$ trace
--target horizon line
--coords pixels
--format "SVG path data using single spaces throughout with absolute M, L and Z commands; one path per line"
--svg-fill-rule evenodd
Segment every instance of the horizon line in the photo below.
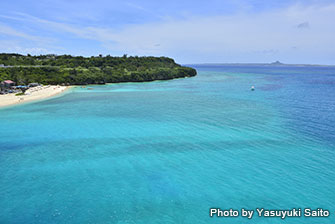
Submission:
M 334 67 L 335 65 L 335 64 L 331 65 L 332 64 L 317 64 L 299 63 L 275 63 L 277 62 L 265 63 L 250 62 L 234 62 L 230 63 L 226 62 L 218 62 L 220 63 L 212 62 L 205 62 L 203 63 L 183 63 L 182 65 L 221 65 L 243 65 L 254 65 L 273 66 L 279 66 L 277 67 L 284 66 L 309 66 L 330 67 Z

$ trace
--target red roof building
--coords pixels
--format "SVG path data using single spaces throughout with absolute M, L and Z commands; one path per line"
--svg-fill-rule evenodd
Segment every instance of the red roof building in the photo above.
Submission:
M 2 86 L 6 88 L 12 88 L 10 87 L 15 86 L 15 82 L 14 82 L 10 80 L 6 80 L 2 82 L 1 85 Z
M 9 85 L 14 85 L 16 83 L 10 80 L 6 80 L 2 83 Z

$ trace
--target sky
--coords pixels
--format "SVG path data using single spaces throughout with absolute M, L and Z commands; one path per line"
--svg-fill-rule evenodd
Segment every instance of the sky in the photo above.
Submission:
M 192 0 L 170 0 L 166 1 L 156 0 L 118 0 L 2 0 L 0 7 L 0 52 L 38 55 L 43 54 L 66 54 L 87 56 L 104 55 L 121 56 L 125 54 L 143 56 L 166 56 L 174 58 L 180 64 L 204 63 L 267 63 L 279 60 L 284 63 L 325 64 L 335 65 L 335 0 Z

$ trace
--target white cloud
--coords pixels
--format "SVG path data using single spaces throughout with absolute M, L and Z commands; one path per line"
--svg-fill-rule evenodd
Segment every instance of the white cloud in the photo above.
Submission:
M 81 27 L 67 23 L 58 22 L 42 19 L 25 14 L 18 14 L 20 18 L 43 27 L 53 32 L 68 33 L 83 39 L 95 40 L 101 43 L 102 47 L 107 48 L 114 52 L 126 53 L 134 55 L 165 55 L 174 57 L 180 62 L 262 62 L 278 60 L 295 63 L 327 63 L 335 61 L 335 23 L 335 4 L 321 5 L 311 5 L 307 6 L 298 4 L 284 9 L 254 13 L 244 11 L 233 15 L 199 17 L 195 16 L 177 20 L 170 19 L 154 23 L 134 25 L 129 25 L 117 30 L 104 27 Z M 6 32 L 25 38 L 32 38 L 28 35 L 12 30 L 7 27 Z M 309 29 L 297 29 L 298 24 L 308 24 Z
M 170 21 L 163 23 L 139 25 L 130 27 L 116 34 L 114 39 L 118 44 L 118 49 L 123 49 L 132 54 L 169 54 L 178 57 L 178 52 L 183 52 L 191 58 L 200 61 L 206 58 L 212 60 L 210 55 L 217 59 L 224 61 L 239 61 L 245 54 L 249 55 L 249 60 L 252 55 L 255 56 L 254 60 L 265 60 L 269 52 L 276 52 L 277 57 L 286 57 L 292 59 L 296 57 L 298 61 L 301 55 L 307 61 L 308 54 L 325 54 L 330 53 L 335 54 L 335 30 L 333 30 L 335 18 L 335 5 L 321 6 L 311 6 L 307 7 L 300 5 L 296 5 L 289 8 L 278 11 L 269 12 L 258 14 L 243 14 L 202 18 L 196 17 L 181 21 Z M 307 20 L 313 23 L 313 28 L 301 30 L 296 29 L 296 24 Z M 160 44 L 158 49 L 154 45 L 158 43 Z M 292 46 L 299 50 L 292 51 Z M 266 52 L 263 57 L 261 52 Z M 108 38 L 104 41 L 108 42 Z
M 0 40 L 0 52 L 18 53 L 16 52 L 18 52 L 22 54 L 28 54 L 36 55 L 52 53 L 48 49 L 40 47 L 26 47 L 24 46 L 25 44 L 19 41 L 15 40 Z
M 28 34 L 17 30 L 10 27 L 4 24 L 1 24 L 0 22 L 0 34 L 2 34 L 10 36 L 18 37 L 30 40 L 38 40 L 38 37 L 31 35 Z

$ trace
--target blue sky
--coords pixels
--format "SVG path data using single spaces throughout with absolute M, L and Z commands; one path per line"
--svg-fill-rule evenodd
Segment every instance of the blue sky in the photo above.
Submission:
M 44 54 L 48 53 L 81 55 L 88 56 L 101 54 L 106 55 L 142 55 L 167 56 L 175 58 L 178 63 L 235 62 L 270 62 L 278 60 L 289 63 L 335 64 L 335 1 L 323 0 L 271 0 L 209 0 L 205 1 L 189 0 L 180 1 L 174 0 L 165 1 L 145 0 L 140 1 L 130 0 L 121 1 L 105 0 L 87 1 L 83 0 L 2 0 L 0 14 L 0 52 L 12 52 L 26 54 Z

